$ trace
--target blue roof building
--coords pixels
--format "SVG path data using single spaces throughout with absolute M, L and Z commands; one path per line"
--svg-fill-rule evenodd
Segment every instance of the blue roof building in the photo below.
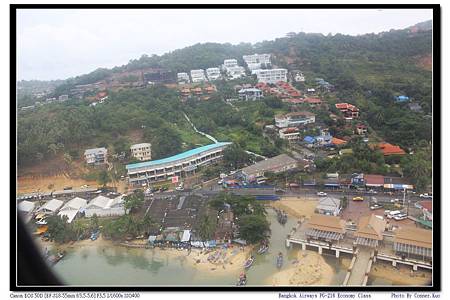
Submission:
M 198 166 L 212 163 L 222 158 L 222 150 L 232 143 L 228 142 L 219 142 L 216 143 L 189 150 L 173 156 L 157 160 L 131 164 L 126 165 L 130 184 L 136 185 L 140 184 L 144 184 L 160 181 L 169 180 L 174 176 L 178 176 L 187 175 L 196 170 Z
M 316 142 L 314 141 L 316 141 L 314 137 L 308 136 L 304 136 L 306 137 L 302 140 L 305 142 L 309 144 L 312 144 Z

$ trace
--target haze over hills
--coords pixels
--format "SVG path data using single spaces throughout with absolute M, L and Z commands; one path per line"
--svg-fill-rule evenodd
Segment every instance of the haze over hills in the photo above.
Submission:
M 314 33 L 298 33 L 291 38 L 283 37 L 270 41 L 266 41 L 254 44 L 242 43 L 237 45 L 212 43 L 201 43 L 172 51 L 160 56 L 143 54 L 139 59 L 131 59 L 128 64 L 115 67 L 111 69 L 101 68 L 89 73 L 64 80 L 47 81 L 31 80 L 33 81 L 22 80 L 17 82 L 21 92 L 40 91 L 60 85 L 65 87 L 91 83 L 108 78 L 113 74 L 153 67 L 162 67 L 177 72 L 198 68 L 206 68 L 212 65 L 220 65 L 225 58 L 236 57 L 242 61 L 242 55 L 258 52 L 273 52 L 275 56 L 281 55 L 280 66 L 286 67 L 290 64 L 283 61 L 283 56 L 289 60 L 299 59 L 305 62 L 296 67 L 307 68 L 314 56 L 310 55 L 312 51 L 320 50 L 329 55 L 338 55 L 334 59 L 344 59 L 349 55 L 348 50 L 353 51 L 360 47 L 359 52 L 362 50 L 373 51 L 374 55 L 385 53 L 393 57 L 400 57 L 431 54 L 431 48 L 426 46 L 423 42 L 428 42 L 431 38 L 432 20 L 422 22 L 401 30 L 393 30 L 376 34 L 369 34 L 354 36 L 337 34 L 333 36 Z M 64 89 L 64 87 L 56 91 L 56 96 Z M 283 46 L 287 47 L 291 52 L 287 53 Z M 334 44 L 336 49 L 329 48 Z M 299 48 L 292 51 L 292 47 Z M 395 40 L 405 38 L 406 40 Z

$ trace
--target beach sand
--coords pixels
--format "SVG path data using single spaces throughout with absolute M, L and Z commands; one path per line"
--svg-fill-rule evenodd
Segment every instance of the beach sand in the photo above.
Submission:
M 272 206 L 278 209 L 281 209 L 287 212 L 288 214 L 298 218 L 303 218 L 301 217 L 309 218 L 313 214 L 316 207 L 318 203 L 318 201 L 311 198 L 293 197 L 283 197 L 280 201 L 272 202 L 271 203 Z
M 332 267 L 326 263 L 322 256 L 315 252 L 311 251 L 299 251 L 298 256 L 298 263 L 294 264 L 285 270 L 276 273 L 268 278 L 267 284 L 274 286 L 291 286 L 314 285 L 330 285 L 334 275 L 334 271 Z

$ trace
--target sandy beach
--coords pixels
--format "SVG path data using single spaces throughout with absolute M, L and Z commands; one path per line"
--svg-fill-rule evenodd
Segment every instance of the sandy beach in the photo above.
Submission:
M 268 284 L 273 286 L 288 285 L 300 286 L 305 285 L 330 285 L 334 276 L 334 272 L 331 266 L 326 263 L 322 256 L 315 252 L 311 251 L 299 251 L 297 258 L 299 261 L 288 268 L 269 277 Z
M 310 218 L 311 215 L 314 214 L 314 211 L 318 203 L 318 201 L 312 198 L 292 197 L 283 197 L 280 201 L 272 202 L 271 205 L 277 209 L 281 209 L 285 211 L 290 215 L 299 218 Z

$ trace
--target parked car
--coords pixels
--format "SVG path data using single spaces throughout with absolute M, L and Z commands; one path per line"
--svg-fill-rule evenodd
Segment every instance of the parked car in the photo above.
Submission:
M 424 193 L 425 194 L 420 194 L 419 197 L 421 198 L 432 199 L 433 198 L 432 194 Z
M 396 211 L 390 211 L 387 216 L 387 218 L 391 219 L 395 217 L 396 215 L 401 214 L 402 214 L 402 212 L 398 210 L 394 210 Z
M 370 207 L 371 210 L 375 210 L 383 208 L 383 206 L 378 204 L 374 204 L 371 206 Z
M 286 192 L 284 189 L 278 188 L 274 191 L 277 193 L 282 194 Z
M 400 199 L 396 198 L 397 199 L 391 199 L 390 202 L 392 203 L 396 203 L 400 202 Z
M 222 185 L 223 184 L 223 180 L 219 180 L 217 183 L 218 185 Z
M 352 200 L 355 201 L 362 201 L 365 199 L 363 197 L 357 196 L 355 197 L 353 197 Z
M 407 214 L 405 213 L 402 213 L 395 215 L 393 218 L 398 221 L 402 220 L 407 219 Z
M 328 195 L 326 194 L 328 193 L 323 192 L 317 192 L 317 196 L 323 197 Z
M 376 191 L 372 189 L 368 191 L 368 193 L 375 194 L 377 194 L 377 191 Z

